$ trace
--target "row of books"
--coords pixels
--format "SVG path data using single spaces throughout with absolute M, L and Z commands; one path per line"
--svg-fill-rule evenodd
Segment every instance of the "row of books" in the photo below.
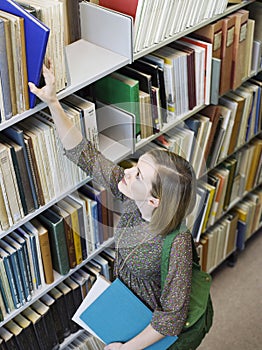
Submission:
M 235 203 L 243 198 L 245 194 L 261 184 L 261 168 L 260 164 L 262 155 L 261 151 L 262 147 L 262 142 L 261 138 L 255 138 L 251 143 L 243 148 L 234 155 L 222 162 L 219 166 L 208 173 L 206 181 L 201 180 L 197 189 L 197 203 L 192 217 L 198 218 L 194 222 L 192 232 L 195 239 L 199 241 L 201 235 L 232 207 Z
M 252 72 L 258 71 L 250 64 L 253 56 L 254 26 L 254 20 L 248 19 L 249 11 L 241 10 L 201 29 L 194 32 L 188 37 L 184 37 L 137 60 L 123 68 L 97 81 L 94 85 L 94 98 L 108 104 L 114 104 L 129 111 L 136 116 L 136 131 L 137 141 L 150 136 L 160 131 L 166 123 L 175 121 L 177 117 L 187 113 L 196 106 L 209 105 L 210 101 L 215 100 L 214 104 L 221 103 L 218 95 L 223 95 L 231 89 L 237 89 Z M 239 40 L 242 22 L 245 23 L 246 35 Z M 230 44 L 226 41 L 227 37 L 233 38 Z M 249 67 L 243 71 L 238 67 Z M 244 59 L 246 64 L 241 64 Z
M 156 138 L 154 142 L 161 146 L 171 150 L 187 159 L 192 165 L 196 173 L 198 179 L 209 170 L 213 168 L 260 133 L 262 124 L 261 73 L 259 75 L 244 84 L 233 92 L 228 93 L 221 97 L 218 105 L 210 105 L 201 110 L 202 111 L 185 120 L 184 125 L 176 127 Z
M 0 138 L 1 156 L 0 176 L 1 182 L 0 190 L 1 206 L 1 216 L 0 221 L 2 230 L 6 230 L 14 224 L 18 222 L 29 213 L 48 203 L 52 199 L 56 198 L 58 195 L 71 188 L 86 178 L 85 173 L 79 169 L 76 165 L 67 159 L 64 153 L 62 144 L 56 133 L 54 124 L 49 115 L 42 112 L 8 128 L 3 131 Z
M 262 189 L 260 185 L 256 190 L 251 192 L 235 206 L 220 220 L 203 234 L 199 242 L 198 250 L 201 260 L 202 270 L 211 272 L 214 269 L 230 255 L 237 250 L 240 251 L 244 249 L 246 241 L 261 227 L 262 215 Z
M 30 1 L 26 0 L 21 1 L 3 0 L 0 6 L 0 17 L 1 53 L 0 57 L 1 63 L 1 88 L 0 95 L 1 117 L 0 121 L 2 122 L 35 106 L 37 97 L 28 90 L 28 81 L 34 82 L 37 86 L 40 85 L 42 66 L 47 57 L 51 59 L 53 64 L 56 81 L 56 90 L 57 92 L 65 88 L 69 83 L 69 79 L 65 57 L 65 51 L 64 26 L 62 25 L 65 21 L 64 17 L 63 2 L 52 0 L 45 3 L 39 0 Z
M 205 19 L 211 18 L 216 15 L 224 12 L 227 6 L 228 1 L 213 1 L 209 0 L 201 1 L 195 1 L 191 0 L 181 1 L 177 0 L 173 1 L 155 0 L 157 1 L 141 0 L 133 0 L 128 2 L 128 3 L 115 0 L 99 0 L 99 5 L 132 16 L 134 20 L 134 52 L 138 52 L 144 49 L 162 41 L 167 38 L 185 30 L 185 29 L 198 24 Z
M 32 298 L 36 290 L 54 282 L 56 278 L 56 272 L 61 275 L 66 275 L 70 270 L 80 264 L 104 242 L 113 236 L 112 212 L 107 207 L 107 193 L 103 188 L 99 190 L 87 184 L 78 189 L 80 190 L 65 197 L 33 219 L 29 221 L 0 240 L 0 287 L 6 312 L 10 312 L 15 308 L 19 308 Z M 106 276 L 109 278 L 109 271 Z
M 102 275 L 108 280 L 112 281 L 113 263 L 115 254 L 114 250 L 110 248 L 106 248 L 105 250 L 64 280 L 42 297 L 36 301 L 0 328 L 0 338 L 7 347 L 7 349 L 25 349 L 23 350 L 34 349 L 51 350 L 58 349 L 63 342 L 69 335 L 78 331 L 79 327 L 72 319 L 75 312 L 85 297 L 92 287 L 98 275 Z M 2 304 L 1 305 L 1 311 L 3 311 Z M 11 347 L 15 345 L 18 347 Z
M 210 100 L 210 96 L 212 45 L 196 39 L 186 37 L 154 52 L 142 58 L 95 82 L 94 87 L 94 98 L 108 104 L 114 104 L 132 113 L 136 116 L 136 131 L 137 141 L 150 136 L 160 131 L 166 123 L 175 121 L 175 117 L 188 112 L 197 106 L 203 105 L 204 103 L 209 104 Z M 195 76 L 195 80 L 190 78 Z M 195 55 L 198 57 L 194 60 Z
M 215 80 L 219 77 L 217 84 L 217 87 L 220 97 L 231 89 L 234 90 L 241 85 L 242 82 L 249 77 L 253 72 L 257 73 L 261 69 L 260 65 L 261 59 L 261 50 L 260 53 L 260 59 L 257 50 L 257 42 L 255 33 L 256 19 L 259 23 L 259 19 L 252 11 L 250 14 L 249 10 L 240 10 L 228 16 L 227 16 L 199 29 L 192 33 L 193 37 L 212 43 L 213 47 L 212 55 L 213 59 L 213 74 L 212 79 Z M 253 5 L 249 5 L 251 10 Z
M 76 350 L 80 349 L 85 350 L 103 350 L 105 345 L 105 344 L 101 342 L 98 338 L 91 335 L 86 331 L 83 331 L 79 336 L 68 345 L 65 349 L 68 350 Z

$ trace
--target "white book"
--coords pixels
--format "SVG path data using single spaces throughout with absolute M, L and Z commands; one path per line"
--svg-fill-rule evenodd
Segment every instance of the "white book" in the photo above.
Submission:
M 15 223 L 19 221 L 24 215 L 20 196 L 19 194 L 17 180 L 15 174 L 14 166 L 12 161 L 10 148 L 6 145 L 0 142 L 0 167 L 2 188 L 4 199 L 6 195 L 7 202 L 9 205 L 5 207 L 9 208 L 11 214 L 10 223 Z
M 218 102 L 224 106 L 225 106 L 231 110 L 231 114 L 230 119 L 226 133 L 225 138 L 222 149 L 220 154 L 219 159 L 223 159 L 227 156 L 232 132 L 235 120 L 237 107 L 238 106 L 237 102 L 232 101 L 228 99 L 225 97 L 221 97 Z
M 204 68 L 205 64 L 205 49 L 202 47 L 193 44 L 183 40 L 185 39 L 183 38 L 177 41 L 195 50 L 195 71 L 196 91 L 196 102 L 197 106 L 203 105 L 205 102 L 204 77 L 205 78 L 204 74 L 205 74 Z
M 156 0 L 152 1 L 152 7 L 150 13 L 150 17 L 148 21 L 147 30 L 145 35 L 144 44 L 145 47 L 149 47 L 153 44 L 154 40 L 154 36 L 155 28 L 159 26 L 159 17 L 160 19 L 159 13 L 161 13 L 161 10 L 162 0 Z
M 172 0 L 166 0 L 163 2 L 161 2 L 161 9 L 159 17 L 159 25 L 157 26 L 155 26 L 155 33 L 154 42 L 157 43 L 158 43 L 163 40 L 166 36 L 166 31 L 169 20 L 170 15 L 171 11 Z
M 97 121 L 95 105 L 93 102 L 83 98 L 75 94 L 71 94 L 64 99 L 65 103 L 71 104 L 72 105 L 79 109 L 81 109 L 82 113 L 81 119 L 83 122 L 85 135 L 87 139 L 91 141 L 94 146 L 99 150 L 98 133 Z
M 24 130 L 24 134 L 28 135 L 32 139 L 33 147 L 36 159 L 37 169 L 38 167 L 39 176 L 43 192 L 44 199 L 45 203 L 49 202 L 54 194 L 52 190 L 53 188 L 53 184 L 51 185 L 52 181 L 49 177 L 51 169 L 49 160 L 47 156 L 47 152 L 46 145 L 43 134 L 40 129 L 35 126 L 30 124 L 29 120 L 25 120 L 20 123 L 21 128 Z

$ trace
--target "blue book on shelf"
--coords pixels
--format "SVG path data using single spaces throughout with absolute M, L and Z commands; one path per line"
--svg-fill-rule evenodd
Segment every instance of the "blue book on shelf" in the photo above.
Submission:
M 50 29 L 46 26 L 34 16 L 13 0 L 0 0 L 0 10 L 2 10 L 23 18 L 24 18 L 25 37 L 26 47 L 27 73 L 28 71 L 28 81 L 33 83 L 38 87 L 40 81 L 42 68 L 46 51 L 46 49 L 50 32 Z M 36 96 L 29 91 L 29 100 L 30 108 L 34 108 L 36 100 Z
M 81 321 L 81 325 L 85 324 L 106 344 L 114 342 L 126 342 L 142 331 L 150 322 L 152 317 L 152 311 L 118 279 L 116 279 L 89 305 L 84 310 L 79 316 Z M 147 350 L 165 350 L 177 340 L 177 336 L 167 336 L 164 338 L 145 349 Z

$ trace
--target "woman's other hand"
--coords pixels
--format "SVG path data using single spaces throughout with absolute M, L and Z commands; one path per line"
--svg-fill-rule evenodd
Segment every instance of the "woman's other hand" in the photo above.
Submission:
M 104 350 L 118 350 L 122 349 L 123 345 L 122 343 L 117 342 L 109 344 L 104 347 Z

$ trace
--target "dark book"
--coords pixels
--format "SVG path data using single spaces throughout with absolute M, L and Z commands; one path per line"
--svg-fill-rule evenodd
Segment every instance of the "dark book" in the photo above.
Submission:
M 63 342 L 65 338 L 69 336 L 71 332 L 70 328 L 69 321 L 67 314 L 65 300 L 63 294 L 56 288 L 54 288 L 41 298 L 41 301 L 50 307 L 51 312 L 54 322 L 55 326 L 55 330 L 58 338 L 59 343 Z
M 5 350 L 20 350 L 16 342 L 14 334 L 12 333 L 4 327 L 0 327 L 0 337 L 3 339 L 4 347 Z
M 41 315 L 41 322 L 44 328 L 46 335 L 44 340 L 45 344 L 45 349 L 55 350 L 59 349 L 59 343 L 55 329 L 54 321 L 49 307 L 46 304 L 39 300 L 38 300 L 32 304 L 31 308 L 40 315 Z
M 47 333 L 45 327 L 43 319 L 40 314 L 38 314 L 31 306 L 26 308 L 26 309 L 22 311 L 22 315 L 26 318 L 32 323 L 32 327 L 39 346 L 40 350 L 45 350 L 47 349 L 46 344 Z
M 77 309 L 74 300 L 73 290 L 66 284 L 62 282 L 56 287 L 61 293 L 62 293 L 65 301 L 67 317 L 69 321 L 69 324 L 71 333 L 74 333 L 78 331 L 79 330 L 79 326 L 73 321 L 72 322 L 72 318 L 76 311 Z
M 56 271 L 62 275 L 68 273 L 70 268 L 67 247 L 64 227 L 63 218 L 58 215 L 50 209 L 48 209 L 37 217 L 42 224 L 48 229 L 50 241 L 51 253 L 52 257 L 53 267 Z
M 64 283 L 71 289 L 73 297 L 75 309 L 77 310 L 82 302 L 83 300 L 81 289 L 81 285 L 74 281 L 74 280 L 71 276 L 64 280 Z
M 60 205 L 60 201 L 58 203 L 52 206 L 51 209 L 56 212 L 56 213 L 62 217 L 63 217 L 64 225 L 66 240 L 68 252 L 69 262 L 70 268 L 74 268 L 77 264 L 76 260 L 76 256 L 74 243 L 74 239 L 73 232 L 71 215 Z
M 28 230 L 23 226 L 19 227 L 14 231 L 21 237 L 25 240 L 28 254 L 28 258 L 29 262 L 31 277 L 32 279 L 33 289 L 37 289 L 41 286 L 40 275 L 39 266 L 37 256 L 36 245 L 35 238 L 32 233 L 28 232 Z
M 0 247 L 5 251 L 8 253 L 11 267 L 17 291 L 19 303 L 22 305 L 24 304 L 26 300 L 24 287 L 23 286 L 22 278 L 19 267 L 19 263 L 18 259 L 17 252 L 12 246 L 3 239 L 1 240 L 0 241 Z
M 142 72 L 138 70 L 133 68 L 129 65 L 121 68 L 118 71 L 119 73 L 127 76 L 131 78 L 139 81 L 139 90 L 141 90 L 149 94 L 150 96 L 151 105 L 153 105 L 152 86 L 152 79 L 151 75 Z M 152 108 L 152 114 L 153 128 L 156 124 L 155 118 L 156 120 L 157 118 L 158 117 L 154 114 L 154 110 Z M 152 129 L 155 133 L 157 130 Z
M 34 133 L 30 133 L 30 131 L 26 130 L 24 132 L 24 138 L 27 152 L 32 171 L 33 178 L 35 185 L 36 190 L 37 198 L 39 205 L 44 205 L 46 204 L 44 196 L 44 192 L 41 181 L 38 167 L 37 160 L 32 138 L 33 134 Z
M 15 315 L 14 322 L 17 324 L 23 329 L 23 339 L 27 340 L 26 341 L 24 345 L 27 346 L 23 349 L 26 350 L 40 350 L 40 348 L 34 331 L 33 326 L 31 321 L 30 321 L 20 313 L 16 317 Z
M 25 258 L 22 245 L 10 236 L 8 235 L 4 237 L 4 240 L 12 247 L 16 250 L 17 261 L 18 267 L 18 271 L 21 277 L 23 289 L 24 290 L 25 298 L 26 301 L 30 301 L 32 297 L 31 298 L 31 293 L 29 287 L 29 283 Z
M 161 76 L 161 68 L 155 63 L 146 60 L 148 59 L 144 58 L 145 57 L 139 59 L 134 61 L 131 66 L 132 67 L 147 74 L 151 75 L 152 83 L 152 85 L 159 88 L 159 92 L 161 104 L 161 120 L 166 123 L 167 118 L 166 114 L 167 112 L 166 95 L 164 81 Z
M 8 280 L 10 288 L 10 290 L 12 298 L 15 308 L 19 308 L 21 305 L 21 303 L 19 299 L 17 286 L 15 281 L 14 274 L 11 263 L 9 255 L 5 250 L 0 247 L 0 255 L 1 259 L 3 259 L 4 266 Z
M 14 166 L 14 168 L 18 185 L 19 192 L 23 208 L 24 214 L 26 215 L 35 210 L 33 198 L 27 169 L 23 150 L 22 146 L 15 142 L 9 138 L 2 134 L 1 138 L 4 142 L 10 146 L 11 151 L 11 155 Z
M 19 350 L 30 350 L 39 349 L 39 347 L 35 337 L 32 337 L 28 338 L 29 335 L 28 332 L 24 332 L 24 328 L 19 325 L 18 323 L 13 320 L 9 320 L 5 325 L 5 328 L 9 330 L 8 331 L 12 333 L 14 337 L 14 339 Z M 29 339 L 32 340 L 32 344 L 29 343 Z M 22 314 L 21 317 L 23 317 Z M 34 347 L 31 346 L 36 346 Z
M 147 63 L 157 64 L 158 68 L 158 73 L 160 88 L 160 93 L 161 105 L 164 110 L 164 112 L 162 115 L 162 119 L 165 124 L 167 121 L 167 112 L 168 106 L 167 102 L 166 89 L 164 71 L 164 66 L 161 66 L 158 61 L 156 56 L 151 55 L 147 55 L 140 59 Z
M 36 189 L 35 182 L 34 182 L 32 170 L 31 165 L 27 151 L 25 142 L 24 137 L 23 130 L 16 125 L 10 127 L 3 130 L 3 134 L 7 136 L 12 140 L 22 147 L 28 176 L 31 191 L 33 199 L 34 204 L 34 208 L 37 209 L 39 206 Z

